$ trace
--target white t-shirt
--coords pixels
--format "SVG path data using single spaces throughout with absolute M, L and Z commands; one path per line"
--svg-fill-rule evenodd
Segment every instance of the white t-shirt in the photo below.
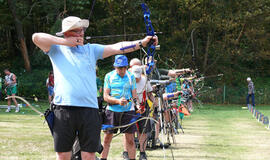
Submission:
M 144 90 L 145 88 L 146 92 L 150 92 L 154 90 L 152 88 L 149 81 L 147 81 L 147 85 L 146 82 L 146 77 L 142 75 L 140 81 L 138 82 L 136 82 L 137 89 L 137 93 L 140 104 L 143 100 L 143 90 L 144 92 L 143 88 Z M 145 85 L 145 83 L 146 84 L 146 88 Z
M 13 78 L 14 74 L 13 73 L 9 73 L 11 74 L 5 76 L 5 81 L 8 85 L 8 87 L 14 86 L 18 84 L 16 83 L 12 83 L 14 82 Z

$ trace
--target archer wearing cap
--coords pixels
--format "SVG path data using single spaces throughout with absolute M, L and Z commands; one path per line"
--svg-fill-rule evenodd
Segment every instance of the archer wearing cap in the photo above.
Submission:
M 132 73 L 135 77 L 136 79 L 137 93 L 138 99 L 140 106 L 140 110 L 143 112 L 142 117 L 148 117 L 150 112 L 150 107 L 147 102 L 149 100 L 150 100 L 155 103 L 155 101 L 154 97 L 152 93 L 153 89 L 151 85 L 150 86 L 150 81 L 148 81 L 146 76 L 144 75 L 142 75 L 142 67 L 138 65 L 133 65 L 132 69 Z M 146 149 L 147 134 L 151 132 L 151 128 L 150 121 L 148 120 L 142 120 L 137 123 L 138 133 L 139 144 L 140 148 L 139 147 L 140 153 L 140 158 L 138 159 L 142 159 L 147 160 L 147 156 L 145 151 Z
M 106 74 L 104 81 L 104 99 L 108 104 L 107 109 L 105 113 L 106 114 L 104 122 L 105 125 L 113 126 L 128 125 L 133 118 L 134 120 L 135 112 L 135 105 L 129 100 L 133 99 L 137 99 L 136 86 L 136 81 L 134 75 L 127 71 L 128 61 L 127 57 L 124 55 L 115 55 L 115 61 L 113 65 L 116 69 Z M 134 134 L 136 130 L 135 123 L 132 126 L 126 127 L 120 129 L 120 133 L 125 133 L 124 147 L 126 148 L 129 155 L 129 159 L 131 160 L 135 159 L 136 151 L 134 140 Z M 104 136 L 104 149 L 101 155 L 101 160 L 106 160 L 109 152 L 110 144 L 111 143 L 113 134 L 118 132 L 118 129 L 111 130 L 105 131 Z
M 145 47 L 152 38 L 154 41 L 154 45 L 158 45 L 158 37 L 146 36 L 144 39 L 135 41 L 127 41 L 109 45 L 91 44 L 90 43 L 84 44 L 84 33 L 89 24 L 88 20 L 73 16 L 69 16 L 62 20 L 62 30 L 54 36 L 46 33 L 34 33 L 32 37 L 34 44 L 40 48 L 50 58 L 53 68 L 55 84 L 54 87 L 55 95 L 52 103 L 56 106 L 54 111 L 55 117 L 53 131 L 54 145 L 58 160 L 65 160 L 70 159 L 72 146 L 76 136 L 78 135 L 81 151 L 82 158 L 95 160 L 95 152 L 100 151 L 100 135 L 101 123 L 98 112 L 97 92 L 95 67 L 97 60 L 112 56 L 112 55 L 128 53 L 139 49 L 141 44 Z

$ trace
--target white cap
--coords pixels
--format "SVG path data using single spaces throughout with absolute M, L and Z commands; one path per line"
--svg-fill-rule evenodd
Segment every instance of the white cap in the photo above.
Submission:
M 135 77 L 136 78 L 140 78 L 142 73 L 142 70 L 140 66 L 136 65 L 135 64 L 132 68 L 132 73 Z
M 251 81 L 251 78 L 249 77 L 248 76 L 247 81 Z
M 68 32 L 66 31 L 72 30 L 78 28 L 87 28 L 89 25 L 89 21 L 86 19 L 81 19 L 78 17 L 73 16 L 69 16 L 69 17 L 64 18 L 62 22 L 62 30 L 61 32 L 57 32 L 56 35 L 59 36 L 63 36 L 63 33 Z

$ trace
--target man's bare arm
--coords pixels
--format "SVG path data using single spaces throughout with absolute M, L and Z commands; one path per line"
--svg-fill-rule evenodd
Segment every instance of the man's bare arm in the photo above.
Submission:
M 114 55 L 118 54 L 122 54 L 132 52 L 137 50 L 140 49 L 140 45 L 139 42 L 141 42 L 143 47 L 147 46 L 148 42 L 152 39 L 154 40 L 154 45 L 157 45 L 158 43 L 158 38 L 157 36 L 151 37 L 153 36 L 148 36 L 141 40 L 131 41 L 127 41 L 121 42 L 114 44 L 110 45 L 106 45 L 104 49 L 103 58 L 105 58 Z M 125 49 L 123 50 L 119 50 L 122 48 L 128 47 L 131 46 L 133 47 Z
M 16 75 L 13 75 L 13 82 L 11 83 L 15 84 L 16 82 Z
M 114 104 L 120 104 L 119 99 L 117 99 L 113 97 L 112 97 L 109 95 L 110 91 L 110 89 L 108 88 L 104 88 L 104 92 L 103 95 L 104 99 L 107 103 Z
M 79 37 L 73 37 L 63 38 L 55 36 L 45 33 L 34 33 L 32 36 L 32 40 L 34 44 L 38 46 L 39 48 L 45 52 L 48 52 L 50 49 L 52 45 L 64 45 L 72 47 L 74 47 L 78 45 L 83 45 L 83 38 Z

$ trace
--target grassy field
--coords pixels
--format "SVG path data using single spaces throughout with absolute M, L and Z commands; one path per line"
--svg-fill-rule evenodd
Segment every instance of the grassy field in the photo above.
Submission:
M 257 109 L 262 113 L 270 118 L 270 107 L 265 105 L 261 105 L 263 106 L 256 106 L 256 110 Z
M 264 125 L 256 121 L 248 110 L 242 110 L 242 106 L 222 105 L 204 105 L 201 109 L 197 109 L 191 116 L 185 118 L 183 124 L 185 134 L 177 135 L 177 144 L 165 150 L 159 149 L 146 151 L 150 160 L 159 160 L 164 158 L 164 154 L 167 160 L 173 159 L 172 154 L 174 155 L 174 159 L 178 160 L 182 159 L 193 160 L 213 159 L 218 160 L 228 159 L 229 160 L 250 160 L 266 160 L 270 159 L 270 130 L 267 130 Z M 42 159 L 46 160 L 55 159 L 55 154 L 53 150 L 53 141 L 47 126 L 40 117 L 25 107 L 20 113 L 4 113 L 5 109 L 0 109 L 0 160 L 35 160 Z M 109 156 L 109 160 L 121 160 L 122 146 L 122 136 L 119 136 L 115 138 L 114 137 Z M 270 117 L 269 110 L 270 106 L 257 106 L 266 115 L 267 112 Z M 42 104 L 40 109 L 43 110 L 48 106 Z M 162 141 L 162 136 L 160 138 Z

